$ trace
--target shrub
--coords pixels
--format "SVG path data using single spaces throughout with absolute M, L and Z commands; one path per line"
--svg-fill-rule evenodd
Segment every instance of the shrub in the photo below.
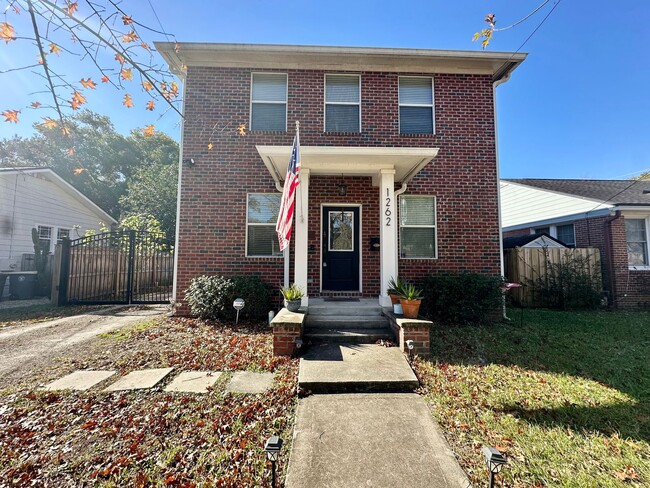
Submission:
M 257 276 L 240 276 L 229 278 L 222 276 L 207 276 L 203 275 L 195 278 L 191 281 L 190 286 L 185 292 L 185 298 L 190 307 L 191 314 L 203 319 L 216 319 L 227 320 L 234 319 L 236 312 L 233 307 L 233 303 L 236 298 L 243 298 L 246 306 L 240 312 L 240 318 L 261 319 L 266 318 L 270 305 L 270 299 L 271 295 L 269 286 Z
M 421 312 L 424 316 L 447 323 L 466 324 L 492 322 L 497 316 L 501 306 L 503 297 L 501 289 L 503 281 L 500 277 L 471 273 L 463 273 L 457 274 L 446 273 L 442 274 L 429 276 L 422 280 L 423 298 Z
M 189 287 L 185 292 L 185 298 L 191 310 L 191 314 L 203 319 L 224 319 L 230 317 L 232 308 L 232 302 L 231 298 L 234 292 L 234 283 L 228 278 L 221 276 L 207 276 L 203 275 L 192 279 Z
M 545 273 L 533 279 L 528 280 L 526 284 L 531 288 L 537 303 L 544 307 L 563 310 L 570 309 L 594 309 L 599 307 L 601 302 L 600 288 L 601 284 L 601 277 L 598 269 L 591 273 L 589 260 L 583 256 L 566 252 L 560 262 L 551 262 L 547 259 Z

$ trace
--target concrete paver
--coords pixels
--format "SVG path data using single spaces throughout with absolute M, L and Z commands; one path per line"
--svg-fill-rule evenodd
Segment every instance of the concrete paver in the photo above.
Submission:
M 133 371 L 124 376 L 106 388 L 104 391 L 108 392 L 126 390 L 131 390 L 152 388 L 172 372 L 174 368 L 158 368 L 154 369 L 149 369 Z
M 420 386 L 417 378 L 402 352 L 397 347 L 389 348 L 373 344 L 325 344 L 312 346 L 300 360 L 299 386 L 310 391 L 343 392 L 355 391 L 404 392 L 409 392 Z
M 179 374 L 165 389 L 165 391 L 170 392 L 207 393 L 208 389 L 214 385 L 219 379 L 222 373 L 220 372 L 196 371 L 187 371 Z
M 333 488 L 371 486 L 375 488 L 398 486 L 402 488 L 421 487 L 465 487 L 471 486 L 449 447 L 439 431 L 423 399 L 415 393 L 358 393 L 347 394 L 314 395 L 300 400 L 297 410 L 293 444 L 286 481 L 286 488 Z
M 69 374 L 57 380 L 50 383 L 44 387 L 47 390 L 64 390 L 68 389 L 82 391 L 87 390 L 98 384 L 115 374 L 117 371 L 103 370 L 80 370 Z
M 240 371 L 234 373 L 229 383 L 226 388 L 226 392 L 239 393 L 246 393 L 253 394 L 262 393 L 271 387 L 274 377 L 273 373 L 258 373 L 252 372 Z

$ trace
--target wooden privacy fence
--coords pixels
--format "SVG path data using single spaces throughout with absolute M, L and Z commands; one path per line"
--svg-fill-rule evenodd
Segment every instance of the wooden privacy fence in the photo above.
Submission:
M 583 271 L 595 282 L 600 292 L 602 287 L 600 250 L 596 248 L 577 248 L 573 249 L 559 248 L 516 248 L 504 250 L 504 259 L 506 282 L 520 283 L 525 286 L 509 291 L 510 296 L 516 303 L 531 306 L 541 306 L 542 304 L 532 284 L 540 280 L 547 283 L 554 264 L 574 262 L 578 264 Z
M 170 301 L 173 282 L 173 270 L 174 260 L 173 249 L 170 244 L 146 232 L 126 231 L 119 231 L 89 236 L 73 241 L 65 241 L 61 247 L 57 246 L 53 280 L 58 285 L 57 290 L 53 290 L 53 300 L 56 291 L 58 305 L 73 303 L 164 303 Z

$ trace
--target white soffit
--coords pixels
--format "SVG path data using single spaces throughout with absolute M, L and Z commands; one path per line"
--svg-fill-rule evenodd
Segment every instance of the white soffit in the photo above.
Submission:
M 309 169 L 311 175 L 338 175 L 363 176 L 378 176 L 380 169 L 395 169 L 395 182 L 406 183 L 412 178 L 437 155 L 440 148 L 369 147 L 312 146 L 300 146 L 301 167 Z M 276 182 L 284 180 L 291 152 L 292 146 L 261 146 L 256 147 L 265 165 Z

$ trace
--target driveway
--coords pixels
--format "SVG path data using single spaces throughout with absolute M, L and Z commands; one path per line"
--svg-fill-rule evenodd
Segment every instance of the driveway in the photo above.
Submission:
M 120 307 L 79 315 L 18 327 L 13 327 L 6 331 L 0 333 L 0 388 L 29 377 L 32 372 L 46 367 L 52 360 L 84 342 L 91 340 L 99 335 L 125 326 L 137 322 L 151 319 L 167 312 L 169 307 L 163 305 L 143 307 L 139 309 Z

